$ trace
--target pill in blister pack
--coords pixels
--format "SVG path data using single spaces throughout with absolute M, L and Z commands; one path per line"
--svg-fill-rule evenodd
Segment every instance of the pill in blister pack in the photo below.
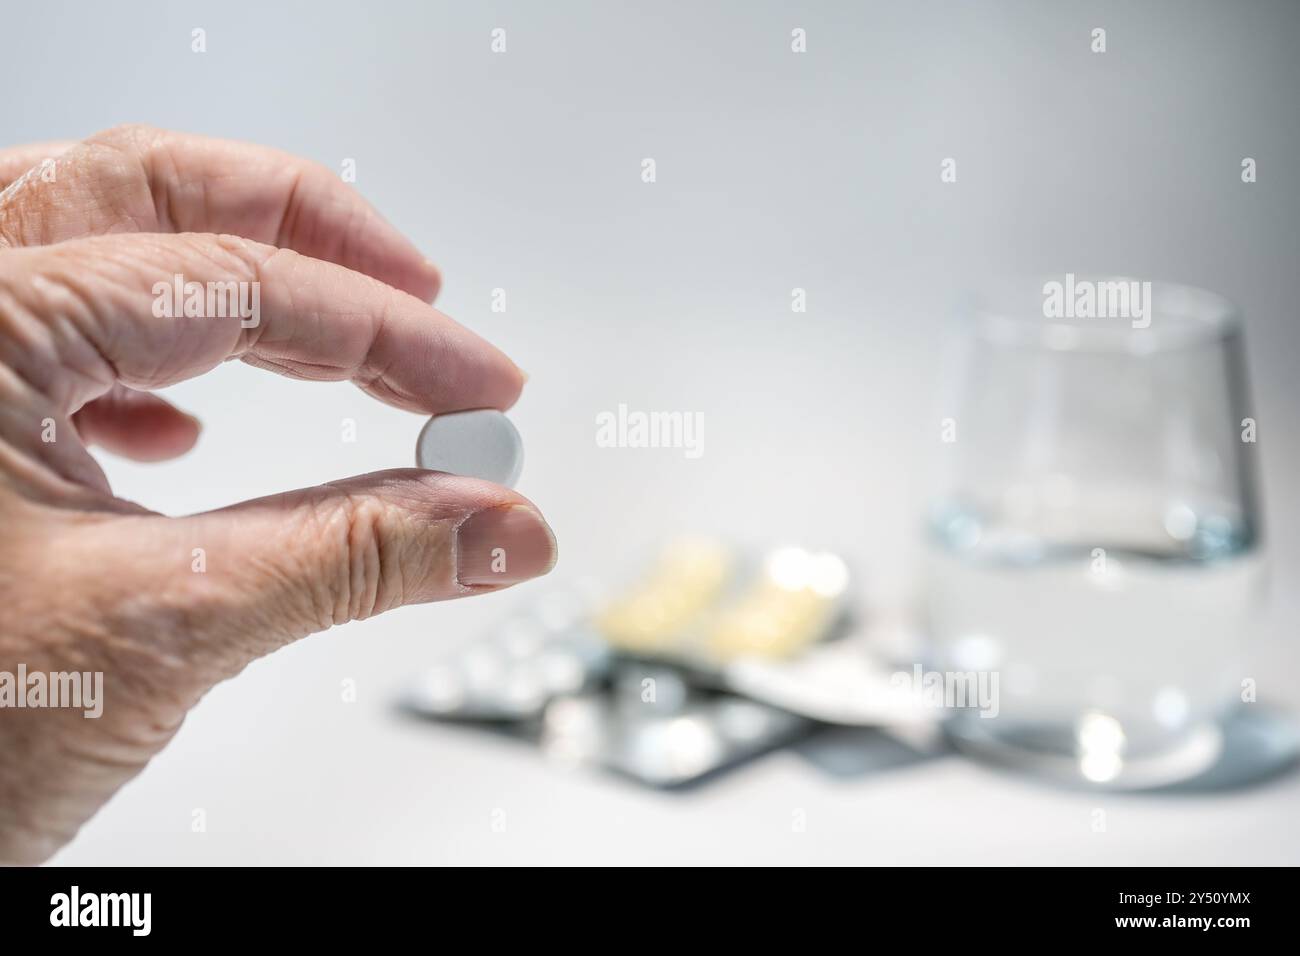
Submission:
M 826 636 L 840 613 L 849 578 L 847 566 L 839 556 L 826 552 L 816 553 L 792 547 L 769 552 L 749 587 L 735 601 L 720 608 L 708 623 L 702 635 L 701 650 L 711 660 L 726 661 L 747 657 L 786 658 Z
M 643 577 L 606 605 L 596 616 L 595 625 L 610 645 L 622 651 L 637 654 L 663 654 L 677 650 L 684 634 L 717 600 L 731 581 L 735 562 L 730 550 L 719 542 L 709 539 L 683 539 L 666 546 L 655 563 Z
M 773 549 L 755 558 L 712 539 L 683 539 L 667 545 L 646 572 L 598 605 L 590 587 L 564 601 L 556 597 L 516 617 L 427 672 L 405 699 L 408 708 L 427 717 L 493 722 L 539 744 L 549 755 L 571 763 L 603 766 L 655 786 L 678 786 L 810 732 L 827 710 L 815 701 L 819 671 L 799 666 L 810 648 L 835 634 L 845 619 L 850 578 L 846 563 L 834 554 L 797 548 Z
M 723 544 L 708 540 L 690 540 L 669 545 L 652 568 L 596 616 L 594 625 L 611 645 L 624 653 L 678 660 L 705 667 L 747 656 L 786 657 L 827 636 L 842 612 L 850 578 L 846 564 L 838 555 L 790 547 L 769 551 L 757 563 L 739 558 Z
M 576 594 L 553 595 L 526 613 L 509 619 L 487 635 L 428 669 L 405 694 L 401 704 L 418 714 L 446 719 L 487 720 L 522 720 L 536 717 L 548 701 L 558 695 L 578 692 L 602 678 L 611 655 L 608 646 L 585 622 L 587 599 Z
M 558 697 L 547 705 L 542 720 L 540 744 L 547 755 L 571 764 L 603 766 L 657 787 L 678 787 L 795 739 L 813 727 L 813 722 L 779 709 L 735 695 L 694 689 L 682 674 L 670 668 L 630 662 L 617 664 L 611 689 Z

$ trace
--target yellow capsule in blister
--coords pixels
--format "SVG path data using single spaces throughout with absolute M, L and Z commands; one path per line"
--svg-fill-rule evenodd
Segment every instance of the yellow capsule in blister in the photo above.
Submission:
M 691 539 L 676 542 L 667 547 L 645 578 L 607 606 L 596 618 L 595 625 L 611 645 L 634 652 L 658 652 L 673 648 L 693 622 L 716 600 L 730 577 L 732 562 L 728 549 L 719 542 L 705 539 Z
M 770 554 L 753 586 L 734 603 L 720 610 L 705 630 L 703 646 L 709 656 L 719 660 L 729 660 L 744 656 L 786 657 L 823 637 L 839 612 L 840 598 L 848 584 L 848 571 L 842 560 L 830 553 L 811 553 L 797 548 L 785 548 Z

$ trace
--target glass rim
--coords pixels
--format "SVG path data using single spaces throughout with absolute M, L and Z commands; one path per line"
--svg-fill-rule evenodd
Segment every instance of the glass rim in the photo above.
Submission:
M 1136 354 L 1221 345 L 1241 331 L 1241 315 L 1235 304 L 1225 296 L 1200 287 L 1164 280 L 1144 280 L 1120 274 L 1069 274 L 998 277 L 976 287 L 963 308 L 977 339 L 993 345 L 1040 348 L 1052 351 L 1113 352 Z

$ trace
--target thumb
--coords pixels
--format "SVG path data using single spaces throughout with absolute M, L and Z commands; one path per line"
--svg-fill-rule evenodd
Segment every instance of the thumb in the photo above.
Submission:
M 171 560 L 185 562 L 165 579 L 174 582 L 178 571 L 191 577 L 181 588 L 163 588 L 153 599 L 177 603 L 172 611 L 200 632 L 201 640 L 187 640 L 185 654 L 213 654 L 227 677 L 255 658 L 308 634 L 398 607 L 497 590 L 550 572 L 557 558 L 555 537 L 535 506 L 519 494 L 490 482 L 415 469 L 380 472 L 256 500 L 186 518 L 143 519 L 167 523 Z

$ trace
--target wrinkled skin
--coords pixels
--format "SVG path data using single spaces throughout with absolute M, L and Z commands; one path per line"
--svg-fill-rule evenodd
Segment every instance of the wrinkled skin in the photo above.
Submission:
M 238 673 L 249 661 L 316 631 L 403 605 L 494 590 L 550 570 L 555 558 L 554 538 L 534 507 L 515 492 L 484 482 L 411 469 L 365 475 L 182 518 L 165 517 L 114 496 L 87 446 L 95 444 L 138 460 L 163 460 L 186 452 L 198 439 L 198 421 L 147 391 L 199 375 L 232 358 L 303 380 L 350 380 L 380 401 L 425 414 L 476 407 L 508 408 L 518 397 L 524 376 L 505 355 L 430 306 L 441 281 L 436 269 L 329 169 L 272 150 L 139 127 L 121 127 L 76 143 L 48 143 L 0 151 L 0 264 L 0 672 L 104 672 L 102 717 L 87 720 L 80 709 L 0 709 L 0 862 L 36 863 L 48 858 L 174 735 L 187 712 L 211 686 Z M 189 281 L 260 282 L 261 321 L 243 329 L 238 318 L 156 318 L 152 287 L 180 272 Z M 484 555 L 498 545 L 517 556 L 508 574 L 488 573 Z M 195 549 L 202 549 L 204 570 L 196 572 Z

